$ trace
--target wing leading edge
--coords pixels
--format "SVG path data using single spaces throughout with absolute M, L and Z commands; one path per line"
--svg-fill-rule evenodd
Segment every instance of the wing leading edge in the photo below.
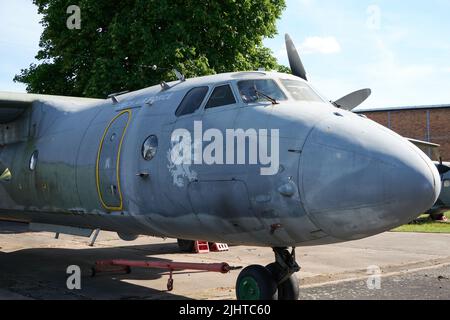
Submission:
M 32 96 L 29 96 L 25 94 L 5 93 L 0 93 L 0 124 L 3 124 L 15 121 L 29 108 L 31 107 L 33 103 L 36 99 Z
M 34 102 L 52 102 L 62 106 L 66 105 L 79 106 L 85 106 L 100 102 L 105 100 L 100 99 L 96 99 L 73 97 L 32 94 L 18 93 L 0 92 L 0 124 L 10 123 L 20 118 L 21 115 L 29 108 L 31 108 Z

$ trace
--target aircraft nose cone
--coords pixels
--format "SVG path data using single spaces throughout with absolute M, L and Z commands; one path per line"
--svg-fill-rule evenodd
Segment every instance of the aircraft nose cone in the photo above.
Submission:
M 304 205 L 311 219 L 318 227 L 331 236 L 344 240 L 358 239 L 377 234 L 409 222 L 432 207 L 439 195 L 441 186 L 439 175 L 436 168 L 428 157 L 405 139 L 369 120 L 353 115 L 329 118 L 315 127 L 305 143 L 299 174 Z

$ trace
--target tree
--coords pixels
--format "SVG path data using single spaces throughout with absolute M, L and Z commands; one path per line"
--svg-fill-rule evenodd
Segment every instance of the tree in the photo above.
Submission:
M 43 15 L 42 23 L 45 28 L 40 41 L 40 49 L 36 57 L 41 62 L 37 65 L 33 64 L 15 77 L 15 81 L 27 84 L 27 91 L 35 93 L 97 97 L 104 97 L 109 93 L 127 90 L 135 90 L 175 78 L 170 68 L 176 68 L 188 77 L 241 70 L 254 70 L 260 67 L 277 70 L 281 68 L 269 49 L 264 47 L 262 42 L 265 37 L 273 37 L 276 33 L 276 22 L 285 7 L 285 0 L 78 0 L 81 16 L 81 29 L 69 29 L 66 24 L 68 19 L 67 8 L 75 2 L 71 0 L 33 0 L 38 7 L 38 12 Z M 154 65 L 161 67 L 156 71 L 149 67 Z

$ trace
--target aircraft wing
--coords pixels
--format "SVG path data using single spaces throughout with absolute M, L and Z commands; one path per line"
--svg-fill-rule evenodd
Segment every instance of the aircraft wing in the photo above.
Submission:
M 439 160 L 441 157 L 439 148 L 441 147 L 439 146 L 441 145 L 414 139 L 408 138 L 406 139 L 415 145 L 419 148 L 427 154 L 430 149 L 431 151 L 434 159 Z
M 61 109 L 65 107 L 75 109 L 79 106 L 86 106 L 91 104 L 100 102 L 105 100 L 74 97 L 58 96 L 35 94 L 0 92 L 0 124 L 10 123 L 18 119 L 27 109 L 32 107 L 33 103 L 38 101 L 43 102 L 51 102 L 60 105 Z
M 410 142 L 414 144 L 420 148 L 439 148 L 440 146 L 441 145 L 429 142 L 419 140 L 408 138 L 406 139 L 410 141 Z
M 408 138 L 407 140 L 414 144 L 427 154 L 431 149 L 432 158 L 439 161 L 436 165 L 437 168 L 440 174 L 442 175 L 450 171 L 450 167 L 448 164 L 444 164 L 442 161 L 442 157 L 440 153 L 440 146 L 441 145 L 428 142 Z
M 26 109 L 31 107 L 33 102 L 36 100 L 33 94 L 29 96 L 25 94 L 7 93 L 0 93 L 0 124 L 8 123 L 14 121 L 20 117 L 24 113 Z

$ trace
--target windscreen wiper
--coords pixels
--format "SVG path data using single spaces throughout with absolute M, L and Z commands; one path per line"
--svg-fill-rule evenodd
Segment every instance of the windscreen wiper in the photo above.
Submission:
M 255 90 L 256 94 L 259 96 L 261 96 L 265 98 L 270 101 L 273 105 L 276 105 L 280 103 L 278 102 L 277 101 L 277 100 L 266 94 L 256 89 Z

